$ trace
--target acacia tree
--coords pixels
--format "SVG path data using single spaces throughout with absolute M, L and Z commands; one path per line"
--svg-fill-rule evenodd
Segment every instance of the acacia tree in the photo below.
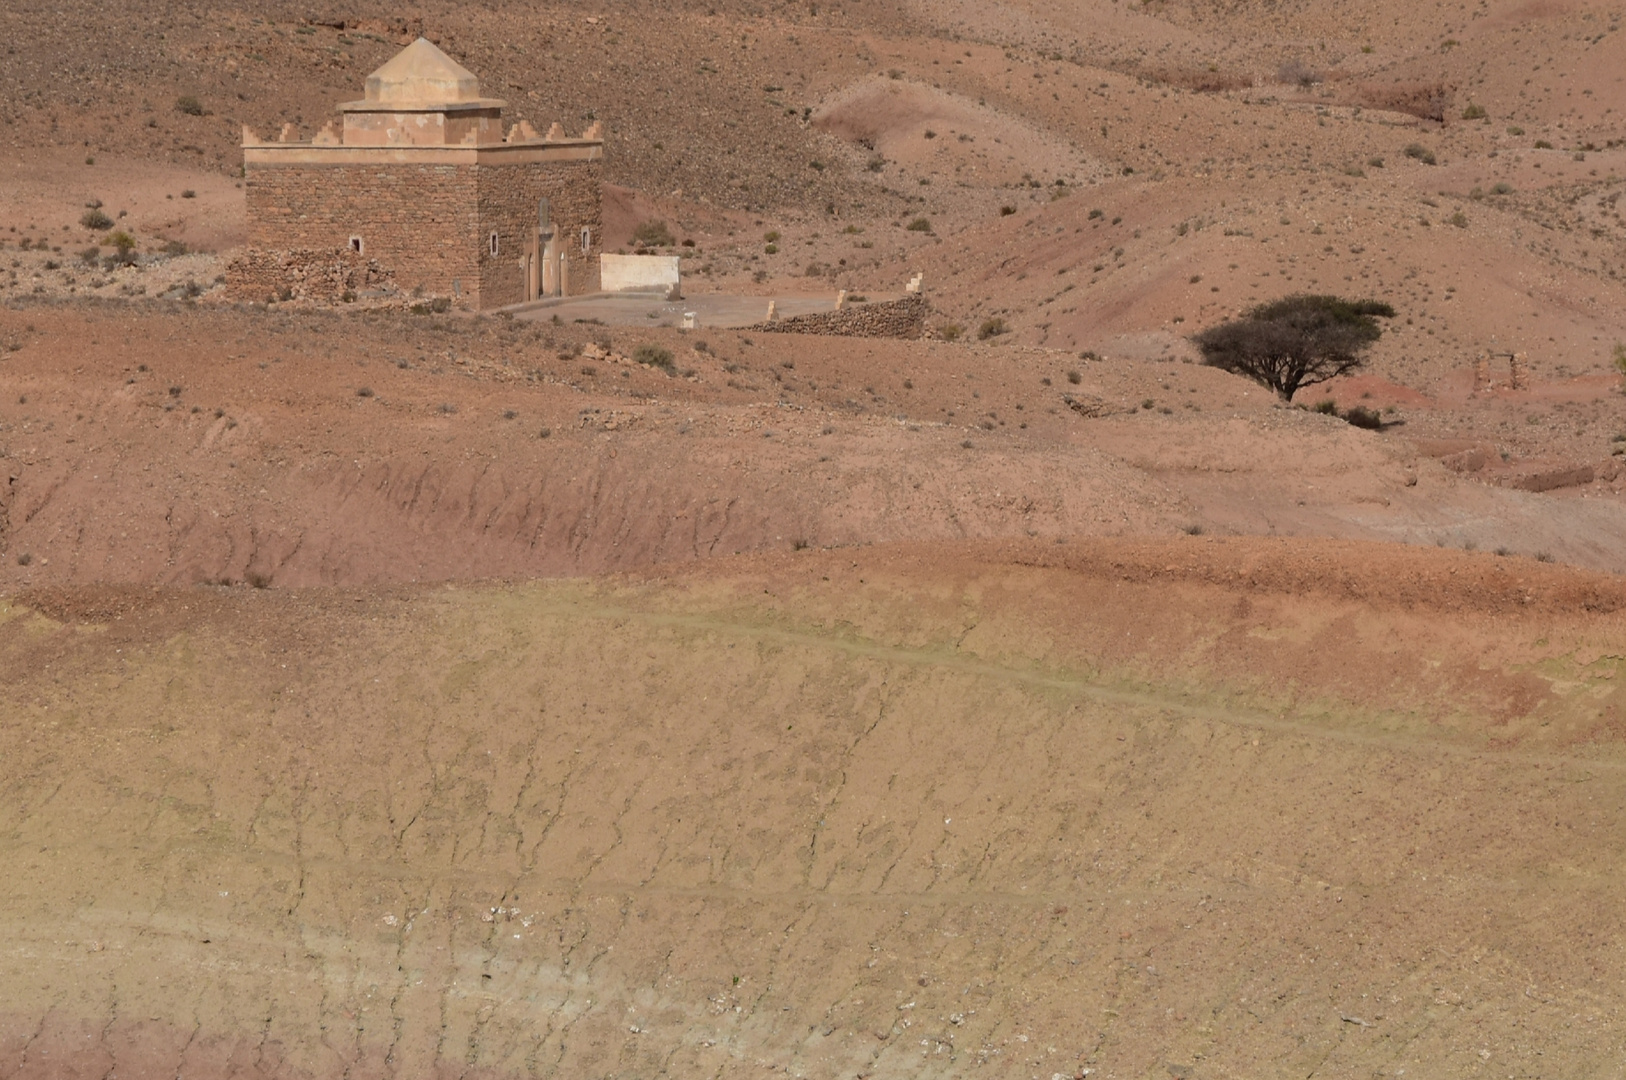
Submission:
M 1331 296 L 1298 294 L 1254 307 L 1241 318 L 1205 329 L 1192 338 L 1207 365 L 1249 377 L 1273 390 L 1286 402 L 1301 388 L 1335 378 L 1361 367 L 1364 351 L 1382 335 L 1375 317 L 1394 317 L 1394 309 L 1387 303 L 1369 300 L 1350 301 Z

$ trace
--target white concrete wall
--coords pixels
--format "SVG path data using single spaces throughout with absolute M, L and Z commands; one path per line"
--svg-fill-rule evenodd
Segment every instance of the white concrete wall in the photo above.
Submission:
M 676 256 L 630 255 L 603 254 L 601 258 L 601 291 L 606 292 L 657 292 L 665 294 L 680 286 L 680 258 Z

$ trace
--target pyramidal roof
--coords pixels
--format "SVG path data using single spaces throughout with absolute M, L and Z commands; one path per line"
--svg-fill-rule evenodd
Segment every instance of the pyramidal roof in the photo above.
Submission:
M 414 106 L 432 106 L 481 102 L 479 79 L 425 38 L 420 37 L 368 76 L 365 82 L 365 101 L 370 104 Z

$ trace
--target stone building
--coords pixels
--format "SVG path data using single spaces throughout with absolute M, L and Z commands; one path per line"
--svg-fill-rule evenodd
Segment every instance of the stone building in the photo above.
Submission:
M 578 138 L 567 137 L 559 123 L 541 136 L 524 120 L 504 129 L 504 101 L 482 97 L 478 78 L 422 37 L 366 78 L 364 99 L 339 105 L 342 121 L 330 122 L 306 142 L 288 124 L 276 141 L 263 140 L 245 126 L 243 145 L 249 249 L 227 276 L 232 294 L 251 300 L 292 293 L 294 281 L 319 278 L 311 266 L 370 268 L 405 291 L 443 296 L 462 308 L 489 309 L 542 297 L 597 291 L 600 246 L 602 134 L 597 122 Z

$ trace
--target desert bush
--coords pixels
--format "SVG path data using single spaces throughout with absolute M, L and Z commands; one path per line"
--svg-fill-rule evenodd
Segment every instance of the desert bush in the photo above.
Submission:
M 1617 371 L 1626 377 L 1626 343 L 1621 343 L 1617 342 L 1614 346 L 1612 357 L 1612 362 Z M 1622 440 L 1617 437 L 1617 441 L 1626 441 Z
M 1313 411 L 1319 414 L 1336 416 L 1338 413 L 1336 401 L 1332 399 L 1325 399 L 1318 402 L 1313 407 Z
M 1495 195 L 1507 195 L 1512 193 L 1514 189 L 1508 182 L 1497 182 L 1491 189 L 1491 193 Z
M 175 101 L 175 109 L 180 113 L 191 116 L 206 116 L 207 112 L 198 98 L 193 95 L 182 95 Z
M 1435 155 L 1425 147 L 1418 143 L 1411 143 L 1402 151 L 1406 157 L 1430 165 L 1436 164 Z
M 128 233 L 121 229 L 107 237 L 107 242 L 113 246 L 116 251 L 104 260 L 104 268 L 111 269 L 121 266 L 127 266 L 135 263 L 135 254 L 136 240 Z
M 194 189 L 183 189 L 180 197 L 183 199 L 196 199 L 196 193 Z
M 164 245 L 162 250 L 165 255 L 173 257 L 187 254 L 188 250 L 187 246 L 184 242 L 177 240 L 169 240 Z
M 1302 61 L 1295 59 L 1282 64 L 1278 69 L 1277 78 L 1279 82 L 1295 85 L 1306 89 L 1323 80 L 1323 76 L 1306 65 Z
M 100 258 L 100 248 L 96 246 L 91 246 L 82 250 L 79 254 L 79 258 L 81 262 L 89 264 L 94 264 L 98 262 Z
M 1463 120 L 1488 119 L 1488 114 L 1485 108 L 1478 104 L 1470 104 L 1463 111 L 1461 115 Z
M 1378 430 L 1382 428 L 1383 424 L 1380 413 L 1375 410 L 1356 404 L 1343 413 L 1343 419 L 1354 427 L 1370 430 Z
M 1467 216 L 1461 210 L 1457 210 L 1445 220 L 1450 224 L 1459 228 L 1466 228 L 1469 223 Z
M 1069 370 L 1066 374 L 1066 378 L 1070 384 L 1077 385 L 1081 383 L 1082 377 L 1080 373 L 1076 370 Z
M 939 335 L 942 340 L 951 342 L 959 339 L 963 333 L 963 329 L 960 325 L 953 323 L 949 323 L 942 325 L 939 329 Z
M 1210 327 L 1191 338 L 1207 365 L 1246 376 L 1273 390 L 1286 402 L 1302 387 L 1328 381 L 1362 366 L 1364 352 L 1382 333 L 1374 317 L 1393 317 L 1394 309 L 1386 303 L 1371 300 L 1351 301 L 1331 296 L 1298 294 L 1252 308 L 1242 318 Z
M 1553 145 L 1549 140 L 1539 139 L 1534 142 L 1534 149 L 1553 149 Z
M 1017 213 L 1017 207 L 1010 205 L 1005 205 L 1000 208 L 1000 216 L 1011 216 Z
M 86 211 L 80 218 L 80 224 L 87 229 L 94 231 L 105 231 L 113 227 L 115 221 L 99 208 L 93 208 Z
M 928 219 L 924 217 L 917 217 L 908 223 L 906 227 L 907 231 L 923 232 L 928 233 L 932 232 L 932 226 Z
M 634 230 L 632 238 L 637 244 L 648 247 L 672 246 L 677 242 L 664 219 L 641 222 Z
M 674 359 L 671 351 L 660 346 L 648 343 L 637 346 L 633 351 L 631 359 L 640 364 L 658 368 L 671 374 L 674 368 Z
M 1008 332 L 1007 324 L 1003 318 L 995 316 L 984 320 L 978 328 L 978 340 L 987 340 Z

